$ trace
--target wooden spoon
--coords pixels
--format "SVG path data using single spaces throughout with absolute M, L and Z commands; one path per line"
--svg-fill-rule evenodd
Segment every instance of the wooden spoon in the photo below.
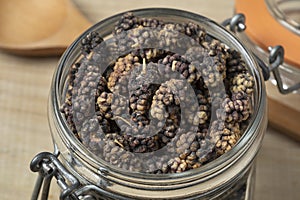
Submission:
M 69 0 L 27 0 L 25 1 L 15 0 L 0 1 L 0 49 L 14 54 L 32 56 L 60 55 L 79 35 L 81 33 L 92 25 L 75 7 Z

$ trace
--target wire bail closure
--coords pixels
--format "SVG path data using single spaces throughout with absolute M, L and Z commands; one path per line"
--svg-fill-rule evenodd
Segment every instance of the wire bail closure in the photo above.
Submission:
M 269 80 L 271 71 L 273 74 L 275 79 L 277 84 L 276 84 L 278 89 L 281 94 L 288 94 L 299 89 L 300 89 L 300 82 L 299 82 L 294 85 L 288 87 L 284 86 L 282 80 L 281 75 L 279 70 L 279 66 L 284 62 L 284 48 L 280 45 L 276 45 L 278 46 L 270 47 L 268 48 L 269 52 L 269 59 L 268 61 L 269 67 L 255 54 L 253 52 L 253 54 L 257 61 L 262 71 L 263 76 L 265 81 Z M 244 14 L 240 13 L 235 15 L 231 18 L 225 20 L 220 24 L 225 27 L 229 26 L 229 30 L 234 33 L 238 32 L 242 32 L 246 29 L 246 25 L 245 24 L 246 18 Z
M 41 200 L 47 200 L 50 188 L 51 181 L 53 177 L 55 177 L 59 186 L 62 190 L 60 196 L 60 200 L 79 200 L 75 194 L 72 192 L 80 186 L 78 179 L 71 174 L 62 164 L 58 159 L 58 156 L 48 152 L 42 152 L 34 157 L 30 164 L 30 169 L 34 172 L 38 172 L 39 174 L 32 195 L 31 200 L 37 200 L 41 191 L 42 191 L 41 196 Z
M 36 181 L 32 195 L 31 200 L 38 200 L 40 195 L 40 200 L 47 200 L 49 193 L 51 181 L 54 176 L 58 184 L 61 189 L 60 200 L 99 200 L 103 199 L 101 194 L 105 194 L 108 196 L 114 196 L 108 194 L 108 192 L 94 185 L 89 184 L 85 185 L 82 185 L 79 180 L 66 169 L 58 158 L 60 152 L 56 149 L 55 153 L 44 152 L 40 153 L 33 158 L 30 164 L 31 171 L 39 173 L 38 177 Z M 117 196 L 115 199 L 119 199 Z

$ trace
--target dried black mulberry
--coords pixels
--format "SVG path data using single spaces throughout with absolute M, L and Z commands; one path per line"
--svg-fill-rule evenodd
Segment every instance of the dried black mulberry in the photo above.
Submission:
M 210 35 L 199 25 L 191 22 L 185 23 L 172 23 L 153 18 L 144 18 L 136 16 L 131 13 L 125 13 L 117 23 L 110 39 L 104 45 L 100 45 L 103 41 L 98 32 L 90 32 L 81 42 L 82 57 L 78 62 L 70 67 L 64 102 L 61 109 L 71 130 L 80 141 L 93 153 L 112 165 L 126 170 L 149 173 L 177 173 L 198 168 L 231 150 L 244 133 L 253 112 L 253 93 L 255 89 L 255 81 L 239 52 L 229 47 Z
M 88 33 L 86 37 L 81 40 L 81 50 L 84 54 L 88 54 L 98 45 L 102 42 L 103 42 L 103 38 L 100 37 L 98 32 L 91 32 L 89 33 Z

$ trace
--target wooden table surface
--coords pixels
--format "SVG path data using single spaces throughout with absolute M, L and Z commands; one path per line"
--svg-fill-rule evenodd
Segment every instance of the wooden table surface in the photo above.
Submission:
M 0 132 L 1 136 L 0 145 L 0 199 L 6 200 L 29 199 L 33 188 L 36 175 L 29 170 L 29 164 L 34 155 L 42 151 L 52 151 L 52 144 L 47 117 L 47 100 L 53 72 L 58 63 L 59 57 L 55 57 L 33 58 L 16 56 L 0 52 Z M 295 200 L 300 198 L 300 143 L 269 127 L 265 136 L 262 147 L 257 160 L 257 171 L 255 193 L 255 200 Z M 183 9 L 198 13 L 213 19 L 219 22 L 233 14 L 233 0 L 162 0 L 153 2 L 142 0 L 113 1 L 93 0 L 72 0 L 91 22 L 96 22 L 118 12 L 137 8 L 150 7 L 170 7 Z M 58 199 L 58 191 L 55 189 L 51 192 L 50 199 Z M 22 30 L 20 30 L 20 36 L 22 36 Z

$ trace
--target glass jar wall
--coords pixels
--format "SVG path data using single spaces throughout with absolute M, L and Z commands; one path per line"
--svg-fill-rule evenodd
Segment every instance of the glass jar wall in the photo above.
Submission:
M 49 120 L 55 148 L 55 154 L 66 169 L 60 171 L 72 174 L 75 180 L 73 187 L 62 187 L 65 194 L 68 189 L 70 197 L 102 199 L 240 199 L 251 199 L 252 190 L 255 167 L 255 157 L 259 149 L 266 127 L 266 97 L 264 85 L 260 71 L 256 62 L 251 53 L 232 34 L 216 23 L 202 16 L 187 12 L 171 9 L 145 9 L 132 11 L 135 16 L 142 17 L 150 17 L 172 23 L 192 22 L 204 28 L 209 36 L 218 40 L 225 44 L 227 48 L 234 49 L 241 53 L 241 57 L 245 62 L 248 71 L 253 76 L 254 86 L 251 101 L 253 112 L 249 121 L 241 137 L 233 147 L 212 161 L 194 169 L 177 173 L 147 173 L 147 171 L 136 171 L 115 165 L 98 156 L 93 152 L 93 148 L 87 148 L 79 137 L 83 131 L 75 133 L 61 111 L 70 87 L 70 71 L 75 64 L 85 59 L 97 60 L 97 54 L 88 54 L 83 56 L 81 52 L 83 40 L 92 32 L 96 32 L 106 41 L 112 41 L 114 26 L 123 14 L 120 14 L 99 22 L 84 33 L 72 44 L 64 54 L 54 75 L 49 102 Z M 87 67 L 94 65 L 100 68 L 103 73 L 108 66 L 92 61 Z M 147 70 L 152 66 L 148 63 L 142 63 L 141 70 Z M 137 153 L 132 154 L 139 159 L 148 159 Z M 167 152 L 166 146 L 158 150 L 163 154 Z M 125 146 L 119 141 L 114 140 L 121 147 Z M 89 97 L 95 103 L 95 96 Z M 95 107 L 92 112 L 96 113 Z M 182 114 L 181 119 L 185 118 Z M 118 59 L 117 55 L 114 60 Z

